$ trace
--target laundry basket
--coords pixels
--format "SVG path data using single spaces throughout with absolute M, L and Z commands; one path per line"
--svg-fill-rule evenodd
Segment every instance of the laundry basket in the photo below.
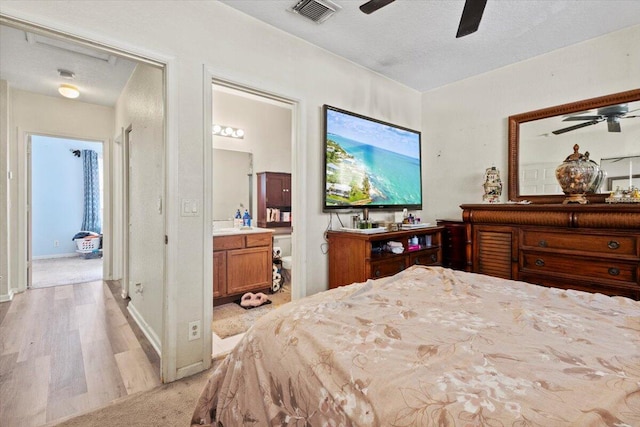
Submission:
M 74 240 L 78 249 L 75 251 L 81 254 L 86 258 L 89 258 L 97 256 L 101 256 L 100 245 L 101 236 L 86 236 L 88 237 L 78 238 Z

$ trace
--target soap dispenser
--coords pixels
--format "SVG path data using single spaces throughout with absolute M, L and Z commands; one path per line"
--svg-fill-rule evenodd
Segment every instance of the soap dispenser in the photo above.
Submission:
M 245 227 L 250 227 L 251 225 L 251 217 L 247 210 L 246 209 L 242 218 L 242 225 Z
M 241 214 L 240 209 L 237 209 L 234 219 L 234 227 L 236 228 L 240 228 L 243 224 L 243 220 Z

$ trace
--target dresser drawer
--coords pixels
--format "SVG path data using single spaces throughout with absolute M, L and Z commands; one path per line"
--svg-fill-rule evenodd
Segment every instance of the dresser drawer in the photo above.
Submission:
M 398 273 L 402 271 L 407 268 L 408 257 L 403 256 L 381 261 L 371 262 L 371 272 L 370 277 L 374 279 L 393 275 Z
M 609 234 L 558 232 L 548 231 L 528 230 L 524 229 L 521 235 L 521 247 L 574 251 L 582 253 L 592 253 L 602 255 L 636 257 L 640 256 L 639 252 L 638 236 L 628 235 L 613 235 Z
M 409 261 L 410 265 L 433 265 L 439 263 L 438 256 L 440 252 L 438 249 L 433 249 L 431 250 L 425 250 L 410 254 L 410 259 Z
M 623 296 L 638 300 L 640 299 L 640 285 L 636 284 L 618 283 L 604 283 L 592 282 L 585 280 L 572 280 L 532 273 L 521 273 L 519 280 L 530 283 L 548 287 L 552 287 L 564 289 L 571 289 L 588 292 L 596 292 L 612 296 Z
M 588 258 L 588 257 L 581 258 L 573 256 L 546 252 L 521 251 L 521 260 L 520 271 L 524 273 L 540 273 L 561 275 L 574 277 L 592 281 L 597 280 L 602 280 L 614 282 L 624 282 L 632 284 L 637 284 L 638 262 L 625 262 L 613 260 Z

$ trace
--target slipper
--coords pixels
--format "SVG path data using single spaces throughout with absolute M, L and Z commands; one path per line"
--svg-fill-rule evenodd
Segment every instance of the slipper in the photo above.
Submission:
M 254 297 L 255 299 L 255 294 L 249 292 L 247 293 L 246 293 L 241 297 L 240 304 L 243 307 L 250 307 L 254 306 L 253 303 Z

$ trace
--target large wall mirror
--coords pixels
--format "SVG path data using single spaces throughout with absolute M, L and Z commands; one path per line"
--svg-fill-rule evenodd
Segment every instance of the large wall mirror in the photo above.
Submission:
M 513 201 L 529 200 L 533 203 L 561 203 L 565 198 L 555 177 L 555 170 L 573 151 L 573 146 L 578 143 L 581 153 L 589 152 L 589 158 L 599 164 L 607 175 L 598 193 L 586 196 L 591 203 L 603 202 L 609 192 L 617 186 L 624 188 L 634 184 L 640 176 L 640 88 L 628 91 L 547 108 L 509 117 L 509 177 L 508 198 Z

